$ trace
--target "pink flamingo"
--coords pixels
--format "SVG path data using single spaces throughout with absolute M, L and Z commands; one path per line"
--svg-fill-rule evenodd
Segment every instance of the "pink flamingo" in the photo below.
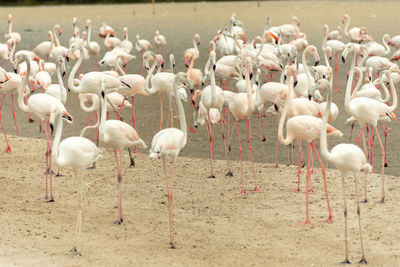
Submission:
M 12 32 L 13 17 L 12 14 L 9 14 L 8 17 L 8 22 L 9 26 L 8 35 L 6 35 L 6 39 L 10 39 L 10 38 L 14 40 L 15 44 L 18 45 L 21 41 L 21 37 L 19 33 L 17 32 Z
M 89 54 L 91 57 L 92 71 L 94 70 L 94 66 L 93 59 L 95 63 L 96 62 L 98 61 L 98 56 L 100 52 L 101 49 L 99 44 L 97 42 L 93 41 L 91 41 L 91 36 L 92 28 L 91 21 L 89 18 L 86 22 L 85 26 L 88 33 L 87 40 L 87 45 Z M 96 71 L 97 69 L 97 64 L 96 66 Z M 94 56 L 94 60 L 93 58 Z
M 57 24 L 53 27 L 52 31 L 52 35 L 54 39 L 54 46 L 50 54 L 50 58 L 57 60 L 59 56 L 67 57 L 66 56 L 68 50 L 65 46 L 61 46 L 60 43 L 59 39 L 58 39 L 56 31 L 59 33 L 57 34 L 61 36 L 62 32 L 61 27 Z
M 187 126 L 183 106 L 177 92 L 177 84 L 181 82 L 188 85 L 191 88 L 193 88 L 193 84 L 186 74 L 182 72 L 180 72 L 175 75 L 173 86 L 175 100 L 178 108 L 180 125 L 180 129 L 172 128 L 167 128 L 160 131 L 153 137 L 149 157 L 152 159 L 162 159 L 167 192 L 170 233 L 170 242 L 171 248 L 176 248 L 174 235 L 173 216 L 173 188 L 175 173 L 175 162 L 181 149 L 186 145 L 187 139 Z M 170 179 L 168 179 L 166 168 L 166 159 L 172 159 L 172 174 Z
M 72 117 L 67 111 L 62 103 L 56 98 L 50 95 L 43 93 L 38 93 L 30 96 L 25 104 L 23 100 L 24 92 L 26 84 L 30 71 L 30 66 L 28 57 L 23 54 L 17 57 L 15 64 L 21 64 L 24 60 L 27 64 L 27 72 L 20 87 L 18 89 L 18 104 L 19 108 L 25 112 L 32 113 L 40 118 L 41 122 L 44 126 L 47 141 L 46 162 L 46 192 L 45 199 L 50 202 L 54 201 L 52 189 L 52 179 L 51 164 L 52 160 L 51 155 L 51 150 L 48 121 L 50 124 L 54 124 L 57 114 L 59 114 L 68 121 L 72 123 Z M 47 185 L 48 175 L 50 182 L 50 198 L 48 195 L 48 189 Z
M 311 153 L 313 153 L 319 162 L 322 169 L 322 172 L 329 215 L 325 222 L 332 222 L 333 218 L 329 202 L 327 186 L 326 181 L 325 168 L 313 144 L 313 140 L 319 137 L 322 124 L 322 120 L 313 116 L 303 115 L 291 117 L 286 123 L 286 129 L 287 135 L 285 139 L 283 136 L 283 128 L 287 113 L 288 113 L 290 104 L 293 97 L 293 85 L 292 76 L 296 76 L 296 69 L 293 65 L 288 69 L 289 85 L 287 103 L 285 103 L 278 129 L 279 142 L 284 145 L 288 145 L 292 143 L 294 139 L 300 139 L 304 140 L 308 143 L 307 150 L 307 159 L 306 192 L 306 221 L 300 224 L 309 224 L 308 199 L 311 172 L 310 168 L 311 158 Z M 326 131 L 331 135 L 342 137 L 342 133 L 340 131 L 329 125 Z
M 48 41 L 44 41 L 38 44 L 33 50 L 33 52 L 42 58 L 45 58 L 47 62 L 52 50 L 54 47 L 53 35 L 51 31 L 48 31 Z
M 247 133 L 247 138 L 249 145 L 250 156 L 252 163 L 252 168 L 255 186 L 253 192 L 261 192 L 257 184 L 254 166 L 253 156 L 251 142 L 251 132 L 250 119 L 251 115 L 256 108 L 252 94 L 251 89 L 250 75 L 252 75 L 252 60 L 250 57 L 246 57 L 244 64 L 245 68 L 245 75 L 247 92 L 235 94 L 229 103 L 229 109 L 236 121 L 237 130 L 240 156 L 241 166 L 241 181 L 242 189 L 240 194 L 245 194 L 247 193 L 244 187 L 243 167 L 242 158 L 242 151 L 240 138 L 239 127 L 239 123 L 238 123 L 240 119 L 246 119 Z
M 78 201 L 77 226 L 76 228 L 77 232 L 75 243 L 78 243 L 78 241 L 81 235 L 82 213 L 82 202 L 83 198 L 82 193 L 83 189 L 82 178 L 77 174 L 77 170 L 83 170 L 93 165 L 98 159 L 102 158 L 102 153 L 93 142 L 84 137 L 76 136 L 69 137 L 60 142 L 63 124 L 62 121 L 62 114 L 59 112 L 52 150 L 52 157 L 53 161 L 58 168 L 73 167 L 75 176 L 78 182 L 78 192 L 79 196 Z M 70 250 L 70 252 L 75 256 L 81 256 L 81 253 L 76 249 L 77 244 Z M 49 127 L 53 129 L 53 123 Z
M 126 53 L 130 53 L 133 47 L 133 45 L 131 41 L 129 39 L 128 33 L 128 29 L 129 28 L 125 27 L 123 29 L 124 38 L 121 42 L 119 47 L 125 51 Z
M 328 95 L 327 99 L 328 103 L 326 107 L 321 128 L 320 137 L 320 147 L 322 156 L 327 160 L 335 165 L 336 168 L 341 172 L 343 193 L 345 225 L 345 261 L 342 263 L 350 264 L 348 257 L 347 209 L 345 177 L 347 173 L 352 173 L 355 183 L 355 190 L 357 206 L 357 210 L 359 229 L 360 239 L 362 254 L 362 260 L 358 263 L 367 263 L 364 253 L 363 241 L 361 228 L 360 209 L 358 194 L 358 179 L 361 170 L 364 170 L 364 176 L 366 176 L 366 172 L 371 171 L 372 167 L 367 161 L 366 157 L 362 150 L 357 146 L 353 144 L 343 143 L 334 146 L 331 151 L 328 150 L 327 145 L 327 121 L 330 114 L 330 107 L 332 100 L 331 84 L 325 80 L 320 80 L 314 85 L 321 90 L 328 90 Z
M 121 42 L 119 38 L 111 36 L 111 34 L 109 31 L 106 36 L 104 41 L 104 45 L 106 49 L 111 50 L 114 48 L 119 46 Z
M 157 53 L 161 53 L 163 57 L 164 59 L 165 57 L 165 46 L 167 43 L 166 39 L 164 35 L 160 34 L 160 33 L 158 30 L 155 32 L 154 41 L 156 45 Z
M 334 56 L 335 60 L 335 66 L 334 71 L 336 84 L 334 91 L 335 92 L 339 91 L 339 87 L 338 68 L 338 63 L 337 56 L 338 54 L 343 52 L 345 48 L 345 47 L 344 43 L 338 40 L 327 40 L 328 36 L 329 28 L 325 23 L 324 28 L 324 39 L 323 43 L 324 43 L 326 47 L 329 47 L 331 52 Z
M 341 22 L 344 24 L 344 28 L 343 31 L 346 36 L 349 40 L 350 42 L 357 43 L 361 43 L 365 38 L 367 31 L 366 27 L 354 27 L 350 29 L 349 28 L 350 22 L 351 24 L 351 19 L 349 15 L 347 14 L 345 14 L 342 18 Z
M 106 114 L 107 106 L 106 104 L 108 91 L 106 91 L 106 81 L 108 78 L 104 77 L 101 82 L 101 86 L 102 90 L 101 94 L 102 98 L 102 102 L 101 119 L 99 127 L 99 139 L 100 143 L 110 147 L 114 149 L 115 155 L 118 174 L 118 192 L 119 214 L 118 220 L 115 222 L 120 225 L 123 221 L 122 208 L 122 191 L 121 187 L 122 177 L 122 169 L 121 164 L 122 156 L 120 152 L 121 150 L 125 150 L 129 148 L 133 148 L 135 146 L 139 146 L 143 148 L 147 147 L 143 140 L 139 136 L 134 128 L 128 124 L 119 120 L 106 120 Z

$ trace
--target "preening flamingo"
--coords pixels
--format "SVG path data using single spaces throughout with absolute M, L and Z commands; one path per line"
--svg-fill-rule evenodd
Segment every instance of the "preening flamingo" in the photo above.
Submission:
M 114 149 L 115 155 L 118 174 L 118 196 L 119 216 L 116 222 L 117 224 L 121 224 L 123 222 L 122 207 L 122 190 L 121 186 L 122 178 L 122 168 L 121 164 L 122 158 L 121 151 L 138 146 L 142 148 L 146 148 L 147 147 L 143 140 L 139 136 L 134 128 L 128 124 L 122 121 L 118 120 L 106 120 L 107 104 L 106 106 L 107 96 L 108 93 L 106 89 L 107 78 L 103 77 L 101 81 L 101 87 L 102 89 L 101 94 L 102 98 L 101 121 L 99 127 L 99 142 L 105 146 L 109 146 Z
M 184 83 L 192 89 L 193 85 L 191 81 L 184 72 L 178 72 L 174 78 L 173 87 L 175 100 L 177 104 L 180 124 L 180 129 L 172 128 L 167 128 L 160 131 L 154 135 L 149 155 L 150 159 L 162 159 L 167 192 L 169 217 L 170 233 L 170 242 L 171 248 L 176 248 L 175 242 L 173 220 L 173 187 L 175 175 L 175 162 L 181 150 L 186 145 L 187 139 L 187 129 L 185 116 L 183 106 L 180 99 L 177 94 L 177 87 L 178 83 Z M 167 159 L 172 160 L 172 173 L 170 178 L 167 177 L 166 162 Z

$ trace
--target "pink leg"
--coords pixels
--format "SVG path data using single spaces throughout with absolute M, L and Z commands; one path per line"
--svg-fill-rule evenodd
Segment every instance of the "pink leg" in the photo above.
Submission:
M 163 127 L 163 105 L 162 96 L 160 93 L 160 112 L 161 110 L 160 119 L 160 131 Z
M 208 113 L 208 115 L 207 130 L 209 138 L 210 156 L 210 169 L 211 173 L 209 177 L 208 175 L 208 178 L 215 178 L 214 171 L 213 163 L 214 159 L 213 154 L 213 131 L 212 127 L 214 127 L 210 125 L 210 118 Z
M 382 163 L 381 166 L 382 170 L 381 174 L 382 184 L 382 197 L 381 202 L 383 203 L 385 200 L 384 182 L 384 163 L 385 153 L 383 145 L 377 129 L 378 128 L 374 127 L 375 129 L 376 135 L 378 138 L 379 143 L 381 150 Z
M 244 188 L 244 180 L 243 171 L 242 154 L 242 148 L 241 144 L 240 137 L 239 129 L 238 120 L 236 120 L 237 130 L 238 136 L 238 140 L 240 156 L 241 172 L 241 181 L 242 189 L 240 193 L 241 194 L 247 194 L 246 190 Z
M 12 110 L 13 114 L 14 122 L 16 129 L 17 136 L 19 136 L 19 132 L 17 123 L 16 118 L 15 110 L 14 99 L 14 93 L 12 93 Z
M 370 131 L 371 135 L 370 133 L 370 142 L 369 140 L 370 148 L 370 162 L 371 166 L 374 166 L 374 156 L 373 151 L 374 135 L 374 128 L 371 124 L 370 129 L 371 127 Z
M 247 126 L 247 130 L 248 136 L 247 136 L 249 147 L 250 157 L 252 164 L 252 169 L 254 180 L 255 187 L 253 191 L 253 192 L 258 193 L 262 192 L 261 191 L 258 186 L 257 183 L 255 172 L 254 163 L 252 148 L 251 141 L 251 124 L 249 119 L 246 120 Z
M 338 73 L 338 69 L 337 54 L 335 54 L 335 71 L 334 69 L 335 74 L 335 78 L 336 82 L 335 81 L 336 89 L 335 87 L 334 92 L 338 92 L 339 90 L 339 84 Z
M 311 175 L 310 168 L 310 157 L 311 143 L 308 143 L 307 146 L 307 166 L 306 185 L 306 221 L 300 223 L 300 224 L 305 225 L 309 224 L 310 220 L 309 219 L 309 209 L 308 205 L 309 199 L 309 180 Z
M 333 221 L 333 217 L 330 205 L 328 194 L 327 184 L 326 177 L 326 171 L 324 165 L 319 156 L 316 150 L 314 145 L 311 143 L 312 148 L 315 156 L 320 164 L 323 177 L 324 183 L 324 188 L 327 202 L 328 210 L 329 214 L 328 219 L 325 220 L 325 222 L 330 223 Z
M 46 160 L 46 194 L 45 199 L 49 199 L 46 201 L 49 202 L 53 202 L 54 200 L 53 194 L 52 191 L 52 171 L 51 167 L 52 167 L 51 148 L 51 144 L 49 134 L 49 125 L 47 121 L 43 121 L 43 125 L 45 132 L 47 141 Z M 48 177 L 49 179 L 50 197 L 48 198 L 47 185 L 47 181 Z
M 9 153 L 11 152 L 11 148 L 8 141 L 5 130 L 2 119 L 2 114 L 1 112 L 4 101 L 6 97 L 6 94 L 3 94 L 3 96 L 0 107 L 0 120 L 4 136 L 6 143 L 6 150 L 5 148 L 4 152 Z
M 388 166 L 387 161 L 386 152 L 387 142 L 387 138 L 388 134 L 386 130 L 387 124 L 385 128 L 381 122 L 379 122 L 381 126 L 383 131 L 384 131 L 384 138 L 385 136 L 384 145 L 385 156 L 384 161 L 384 167 L 387 167 Z
M 122 207 L 122 192 L 121 187 L 122 177 L 121 158 L 121 152 L 116 149 L 114 152 L 115 152 L 115 156 L 118 174 L 118 196 L 119 214 L 119 219 L 114 223 L 116 224 L 120 224 L 123 222 Z
M 301 170 L 302 164 L 300 154 L 300 149 L 301 145 L 299 144 L 299 148 L 298 161 L 298 169 L 296 174 L 297 174 L 298 181 L 298 185 L 296 190 L 293 191 L 295 192 L 301 192 L 300 185 L 300 180 Z M 299 143 L 299 139 L 298 138 L 298 143 Z
M 175 249 L 176 248 L 174 239 L 174 235 L 173 216 L 173 187 L 175 172 L 175 162 L 172 163 L 173 167 L 171 180 L 169 183 L 166 168 L 165 160 L 163 157 L 163 167 L 166 185 L 167 192 L 168 206 L 169 216 L 170 236 L 170 242 L 171 248 Z

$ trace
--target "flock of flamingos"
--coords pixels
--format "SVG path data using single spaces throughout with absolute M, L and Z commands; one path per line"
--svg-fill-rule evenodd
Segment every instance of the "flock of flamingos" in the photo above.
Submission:
M 3 94 L 0 111 L 7 93 L 12 95 L 14 121 L 18 132 L 14 109 L 14 93 L 18 93 L 17 106 L 30 115 L 39 117 L 47 139 L 46 152 L 46 201 L 54 201 L 52 190 L 52 163 L 60 168 L 72 167 L 79 182 L 79 199 L 77 223 L 77 241 L 81 233 L 82 201 L 82 183 L 76 171 L 95 167 L 96 161 L 102 158 L 102 150 L 98 149 L 99 144 L 114 150 L 118 173 L 118 201 L 119 205 L 118 224 L 123 223 L 121 188 L 122 175 L 121 151 L 128 149 L 133 166 L 132 149 L 147 147 L 136 131 L 133 109 L 133 96 L 160 94 L 160 130 L 152 139 L 149 155 L 151 159 L 162 159 L 168 199 L 171 247 L 175 248 L 173 217 L 173 187 L 175 172 L 175 162 L 180 151 L 186 144 L 188 131 L 195 133 L 198 124 L 208 128 L 210 151 L 210 177 L 214 178 L 213 156 L 214 142 L 214 125 L 219 124 L 222 128 L 229 177 L 233 175 L 229 163 L 229 147 L 235 126 L 229 131 L 229 124 L 236 123 L 241 163 L 241 194 L 247 194 L 243 184 L 242 148 L 238 120 L 246 120 L 247 137 L 254 181 L 254 192 L 261 192 L 258 186 L 253 162 L 250 119 L 257 110 L 261 123 L 266 111 L 280 116 L 276 140 L 292 149 L 293 141 L 299 142 L 298 171 L 297 175 L 300 183 L 300 170 L 305 162 L 302 157 L 301 140 L 307 141 L 306 219 L 302 224 L 309 224 L 308 207 L 308 194 L 311 190 L 311 167 L 314 157 L 319 161 L 322 171 L 329 215 L 326 222 L 332 222 L 333 218 L 329 202 L 324 163 L 319 156 L 335 165 L 342 175 L 345 224 L 345 263 L 349 263 L 347 241 L 346 175 L 351 174 L 354 178 L 357 194 L 359 173 L 364 170 L 364 188 L 366 188 L 366 172 L 373 170 L 373 140 L 376 135 L 381 148 L 382 180 L 382 203 L 385 199 L 384 183 L 385 149 L 377 128 L 387 129 L 387 122 L 396 118 L 394 114 L 398 102 L 394 83 L 399 82 L 400 74 L 399 68 L 393 61 L 400 59 L 400 49 L 390 57 L 391 50 L 389 45 L 400 48 L 400 36 L 384 35 L 382 45 L 369 35 L 366 27 L 349 27 L 350 17 L 346 14 L 342 18 L 343 27 L 331 32 L 326 24 L 323 29 L 322 51 L 325 65 L 319 64 L 320 58 L 316 46 L 308 44 L 306 33 L 300 32 L 300 20 L 294 16 L 292 23 L 271 27 L 268 19 L 263 36 L 256 37 L 249 43 L 242 23 L 233 13 L 230 19 L 230 28 L 219 30 L 213 40 L 209 42 L 208 60 L 203 71 L 194 67 L 195 61 L 200 57 L 198 47 L 201 38 L 197 33 L 193 37 L 193 47 L 186 50 L 183 54 L 187 71 L 174 73 L 174 55 L 170 54 L 168 62 L 165 56 L 166 37 L 157 31 L 154 37 L 154 44 L 137 36 L 134 44 L 128 39 L 128 29 L 124 28 L 124 40 L 117 39 L 112 27 L 103 23 L 97 35 L 104 39 L 105 56 L 99 60 L 101 45 L 91 39 L 91 20 L 86 21 L 86 31 L 81 34 L 74 18 L 74 31 L 67 47 L 61 45 L 57 36 L 62 30 L 57 24 L 48 33 L 49 41 L 41 42 L 31 51 L 18 49 L 21 39 L 20 34 L 12 31 L 12 14 L 8 17 L 9 29 L 5 44 L 0 44 L 0 57 L 11 62 L 12 70 L 0 69 L 0 90 Z M 350 123 L 359 122 L 361 129 L 355 143 L 342 143 L 330 149 L 327 143 L 327 136 L 343 136 L 341 132 L 332 126 L 338 114 L 338 108 L 332 101 L 332 94 L 338 90 L 338 56 L 344 61 L 350 61 L 344 104 Z M 73 118 L 64 105 L 68 95 L 67 91 L 78 92 L 81 106 L 86 112 L 94 112 L 98 118 L 95 125 L 86 125 L 80 136 L 69 137 L 61 140 L 63 121 L 72 123 Z M 177 107 L 180 128 L 163 128 L 163 111 L 161 94 L 169 97 L 170 119 L 173 120 L 172 111 Z M 126 74 L 124 68 L 134 56 L 130 53 L 134 47 L 140 53 L 144 76 L 137 74 Z M 112 120 L 108 118 L 107 112 L 115 112 L 120 119 L 120 111 L 125 105 L 132 106 L 132 126 L 121 119 Z M 362 257 L 360 263 L 366 263 L 362 239 L 359 198 L 356 193 L 357 208 Z M 192 112 L 189 128 L 186 122 L 182 101 L 189 98 Z M 85 131 L 98 128 L 98 143 L 84 137 Z M 91 60 L 92 71 L 84 72 L 82 62 Z M 6 144 L 6 152 L 12 151 L 0 117 Z M 74 66 L 66 75 L 68 61 Z M 280 82 L 272 81 L 274 75 L 280 75 Z M 75 247 L 70 252 L 75 255 L 81 255 Z M 96 71 L 98 66 L 105 67 L 108 71 Z M 167 162 L 172 164 L 171 172 L 167 172 Z M 335 59 L 334 67 L 329 66 L 331 57 Z M 227 81 L 236 85 L 228 90 Z M 363 143 L 362 150 L 358 145 L 360 137 Z M 320 154 L 316 148 L 316 141 L 319 141 Z M 132 105 L 126 99 L 132 96 Z M 368 198 L 364 189 L 364 202 Z M 64 74 L 68 80 L 64 86 Z M 51 80 L 55 73 L 57 80 Z

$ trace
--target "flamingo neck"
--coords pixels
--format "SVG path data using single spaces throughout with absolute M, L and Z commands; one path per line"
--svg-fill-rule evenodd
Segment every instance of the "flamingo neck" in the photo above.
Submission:
M 51 157 L 52 155 L 52 159 L 55 164 L 56 165 L 60 167 L 59 154 L 59 145 L 61 138 L 62 133 L 63 125 L 61 114 L 61 111 L 58 116 L 57 127 L 56 125 L 56 130 L 53 141 L 52 152 Z
M 383 70 L 380 74 L 379 78 L 380 82 L 380 84 L 382 87 L 385 93 L 385 98 L 380 101 L 384 103 L 385 103 L 389 101 L 390 97 L 390 93 L 389 93 L 388 89 L 383 81 L 383 75 L 386 74 L 386 76 L 388 72 L 383 72 Z
M 192 41 L 193 41 L 194 48 L 197 54 L 198 57 L 199 53 L 199 52 L 196 40 L 195 39 L 194 37 Z
M 278 138 L 281 144 L 286 145 L 286 146 L 290 144 L 291 144 L 294 139 L 290 132 L 287 131 L 287 136 L 288 137 L 284 138 L 283 133 L 283 129 L 286 118 L 289 108 L 290 103 L 290 99 L 293 98 L 293 87 L 292 74 L 290 70 L 287 75 L 288 75 L 288 87 L 289 85 L 287 99 L 289 101 L 285 101 L 284 107 L 281 115 L 279 124 L 278 129 Z
M 250 74 L 248 69 L 246 66 L 246 70 L 245 77 L 246 83 L 247 101 L 248 106 L 247 117 L 249 118 L 253 112 L 254 110 L 254 101 L 252 93 L 252 86 L 250 78 Z
M 30 112 L 29 108 L 24 102 L 24 91 L 26 87 L 27 82 L 30 75 L 31 68 L 30 63 L 28 58 L 24 53 L 22 56 L 27 66 L 26 74 L 23 78 L 22 82 L 19 88 L 18 89 L 18 104 L 19 108 L 25 112 Z
M 12 19 L 9 23 L 9 27 L 8 32 L 10 35 L 12 32 Z
M 57 63 L 57 77 L 59 85 L 60 95 L 61 99 L 58 99 L 64 104 L 65 104 L 67 96 L 66 93 L 66 89 L 65 89 L 63 81 L 61 72 L 62 72 L 60 64 L 62 63 Z
M 327 147 L 327 134 L 326 132 L 327 122 L 330 115 L 331 110 L 332 94 L 332 88 L 330 85 L 328 92 L 327 103 L 323 117 L 321 129 L 320 134 L 320 147 L 321 153 L 324 158 L 329 161 L 333 161 L 333 158 Z
M 185 146 L 187 141 L 187 128 L 185 115 L 183 106 L 180 98 L 177 92 L 177 87 L 178 81 L 183 73 L 178 73 L 175 77 L 174 81 L 174 85 L 173 85 L 175 101 L 177 105 L 178 109 L 179 118 L 180 122 L 180 127 L 182 131 L 184 134 L 184 142 L 183 146 Z
M 356 97 L 356 96 L 358 92 L 361 87 L 363 75 L 363 72 L 358 68 L 356 69 L 355 70 L 359 76 L 357 83 L 354 89 L 353 88 L 353 93 L 351 94 L 351 98 Z
M 392 78 L 392 71 L 393 70 L 389 69 L 388 76 L 390 87 L 390 88 L 393 93 L 393 102 L 391 106 L 389 106 L 389 111 L 392 112 L 396 109 L 398 103 L 397 96 L 396 88 L 395 87 Z
M 347 81 L 345 96 L 345 103 L 344 101 L 346 112 L 350 114 L 350 99 L 351 89 L 353 81 L 354 72 L 356 57 L 357 56 L 355 52 L 356 51 L 352 51 L 353 55 L 353 59 L 352 61 L 350 70 L 349 77 Z
M 157 63 L 157 59 L 155 58 L 154 57 L 154 61 L 146 77 L 145 87 L 145 91 L 150 95 L 152 95 L 156 93 L 157 91 L 153 88 L 149 88 L 150 78 L 154 77 L 153 76 L 153 73 L 155 69 Z M 155 55 L 152 56 L 156 57 Z
M 307 88 L 310 88 L 313 84 L 313 79 L 309 70 L 306 59 L 306 54 L 309 53 L 310 47 L 309 45 L 303 52 L 302 58 L 302 62 L 307 78 Z
M 84 52 L 82 47 L 80 45 L 78 48 L 80 52 L 80 56 L 78 60 L 74 66 L 68 78 L 68 88 L 74 92 L 75 93 L 79 93 L 79 86 L 77 87 L 74 85 L 73 80 L 76 73 L 81 64 L 82 64 Z
M 391 51 L 390 48 L 385 39 L 385 34 L 382 38 L 382 42 L 384 47 L 385 47 L 385 55 L 388 55 L 390 52 Z
M 99 115 L 97 110 L 95 111 L 96 119 L 96 123 L 93 125 L 84 127 L 81 132 L 80 135 L 82 137 L 83 137 L 86 131 L 90 129 L 96 129 L 98 128 L 100 124 L 100 120 Z
M 345 25 L 343 31 L 347 38 L 350 39 L 348 30 L 351 20 L 350 16 L 348 16 L 346 20 Z
M 55 45 L 56 47 L 60 46 L 60 44 L 59 40 L 55 31 L 55 27 L 53 27 L 52 31 L 54 38 Z

